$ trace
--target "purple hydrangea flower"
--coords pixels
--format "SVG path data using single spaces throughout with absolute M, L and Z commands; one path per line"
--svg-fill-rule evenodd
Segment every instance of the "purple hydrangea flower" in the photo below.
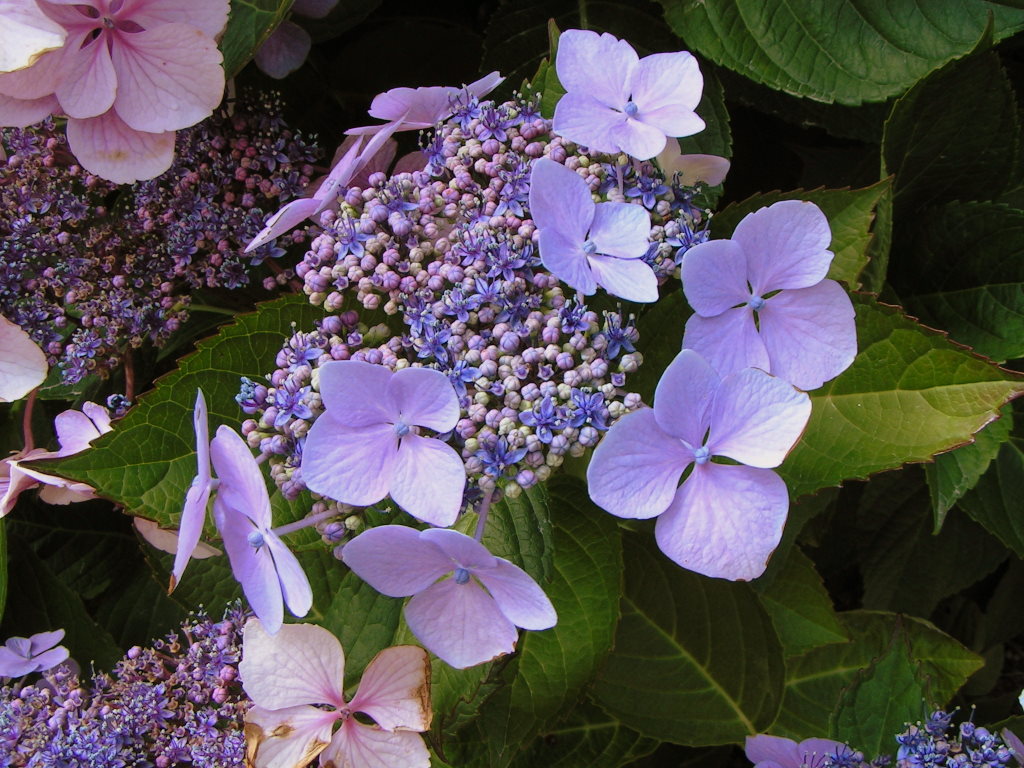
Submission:
M 65 661 L 70 656 L 67 648 L 57 645 L 63 638 L 65 633 L 63 629 L 35 634 L 29 638 L 11 637 L 0 649 L 0 677 L 16 678 L 27 674 L 49 670 Z
M 198 544 L 206 517 L 206 512 L 213 483 L 210 466 L 210 449 L 207 408 L 202 390 L 197 390 L 193 419 L 196 438 L 197 472 L 188 491 L 179 524 L 178 541 L 168 592 L 172 592 L 180 581 L 184 571 Z
M 309 489 L 343 503 L 359 506 L 374 504 L 390 494 L 395 503 L 415 517 L 433 525 L 448 526 L 454 523 L 460 509 L 466 478 L 465 466 L 455 449 L 438 439 L 418 434 L 422 427 L 443 434 L 454 429 L 460 416 L 458 396 L 447 376 L 436 369 L 405 368 L 395 372 L 382 366 L 358 361 L 335 361 L 319 367 L 319 390 L 326 410 L 313 425 L 306 438 L 301 467 L 303 479 Z
M 563 409 L 554 405 L 550 396 L 545 396 L 533 410 L 525 411 L 520 414 L 520 422 L 534 429 L 535 433 L 542 443 L 550 444 L 554 436 L 552 430 L 560 430 L 567 425 Z
M 590 496 L 600 506 L 615 515 L 628 518 L 658 517 L 655 534 L 660 549 L 679 565 L 705 575 L 736 580 L 751 580 L 764 572 L 768 558 L 779 542 L 788 511 L 788 492 L 783 480 L 769 469 L 778 466 L 804 430 L 811 411 L 810 398 L 786 382 L 751 367 L 721 378 L 698 353 L 685 349 L 671 362 L 657 386 L 653 408 L 629 413 L 613 425 L 595 451 L 587 473 Z M 711 462 L 716 455 L 735 460 L 739 465 Z M 693 464 L 693 470 L 680 486 L 679 477 Z
M 798 743 L 790 739 L 763 734 L 747 736 L 745 746 L 747 759 L 754 763 L 756 768 L 808 768 L 812 766 L 828 765 L 825 760 L 831 760 L 832 764 L 841 765 L 844 757 L 854 754 L 854 750 L 844 743 L 822 738 L 809 738 Z
M 703 88 L 703 79 L 693 56 L 687 52 L 653 54 L 640 60 L 630 44 L 606 33 L 599 35 L 594 31 L 567 30 L 560 35 L 556 60 L 556 73 L 567 92 L 557 103 L 554 115 L 554 132 L 597 151 L 612 153 L 624 152 L 640 160 L 652 159 L 666 148 L 666 137 L 688 136 L 703 130 L 706 124 L 695 113 Z
M 682 262 L 682 279 L 686 296 L 695 313 L 687 322 L 682 346 L 698 351 L 722 376 L 750 365 L 768 371 L 800 388 L 811 391 L 836 376 L 852 364 L 857 352 L 855 313 L 848 294 L 836 281 L 824 279 L 835 254 L 827 249 L 832 237 L 828 221 L 816 204 L 802 201 L 782 201 L 748 215 L 738 224 L 731 239 L 709 241 L 687 250 Z
M 657 279 L 653 270 L 642 259 L 647 250 L 651 225 L 649 213 L 640 206 L 616 202 L 594 203 L 588 186 L 578 174 L 553 160 L 542 158 L 534 164 L 529 195 L 531 214 L 539 230 L 540 253 L 544 267 L 561 280 L 586 295 L 594 294 L 599 285 L 612 294 L 631 301 L 652 302 L 658 299 Z
M 380 593 L 393 597 L 412 597 L 405 607 L 405 619 L 410 629 L 426 648 L 450 665 L 460 669 L 476 665 L 513 651 L 518 637 L 517 627 L 533 630 L 547 629 L 555 625 L 557 618 L 553 606 L 536 582 L 519 567 L 490 553 L 483 545 L 466 535 L 452 530 L 432 529 L 421 532 L 407 527 L 391 525 L 370 529 L 346 545 L 342 552 L 343 561 L 359 576 Z

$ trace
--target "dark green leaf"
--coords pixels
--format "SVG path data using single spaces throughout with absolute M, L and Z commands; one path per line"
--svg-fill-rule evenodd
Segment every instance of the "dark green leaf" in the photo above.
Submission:
M 303 17 L 293 17 L 293 20 L 298 22 L 307 29 L 315 43 L 335 38 L 355 27 L 363 21 L 381 5 L 382 0 L 340 0 L 334 7 L 327 16 L 321 19 L 307 19 Z
M 224 57 L 224 68 L 227 78 L 233 78 L 255 54 L 257 50 L 286 16 L 291 7 L 293 0 L 231 0 L 231 11 L 227 27 L 220 41 L 220 47 Z
M 110 632 L 120 649 L 125 650 L 134 645 L 149 645 L 152 640 L 162 636 L 179 625 L 186 615 L 186 611 L 166 595 L 166 585 L 156 580 L 153 574 L 144 569 L 139 569 L 101 602 L 93 614 L 97 623 Z
M 668 365 L 679 354 L 686 321 L 692 313 L 678 284 L 670 283 L 673 287 L 663 294 L 657 303 L 641 315 L 637 324 L 640 337 L 637 349 L 643 354 L 643 363 L 637 372 L 627 380 L 629 388 L 641 395 L 645 403 L 651 404 L 657 384 Z
M 552 531 L 547 487 L 541 484 L 528 490 L 515 499 L 503 498 L 492 506 L 484 533 L 483 542 L 492 553 L 516 563 L 542 585 L 551 577 L 553 552 Z
M 959 504 L 973 519 L 980 523 L 1020 557 L 1024 559 L 1024 518 L 1021 514 L 1021 501 L 1024 497 L 1024 440 L 1014 437 L 1000 446 L 997 457 L 972 490 L 961 499 Z

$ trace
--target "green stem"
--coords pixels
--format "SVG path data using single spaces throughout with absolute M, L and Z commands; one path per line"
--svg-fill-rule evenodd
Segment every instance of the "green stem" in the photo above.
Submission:
M 588 25 L 587 4 L 586 0 L 578 0 L 579 22 L 580 28 L 585 30 L 589 28 Z
M 188 309 L 191 311 L 195 311 L 226 315 L 230 316 L 234 316 L 238 313 L 234 310 L 233 310 L 201 304 L 196 304 L 194 303 L 189 305 Z

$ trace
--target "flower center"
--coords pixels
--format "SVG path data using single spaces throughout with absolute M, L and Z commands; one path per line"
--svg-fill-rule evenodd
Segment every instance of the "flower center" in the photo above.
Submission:
M 247 541 L 254 549 L 258 549 L 264 545 L 265 541 L 263 534 L 257 530 L 253 530 L 247 536 Z
M 592 240 L 588 239 L 582 244 L 582 249 L 586 254 L 590 255 L 596 253 L 597 249 L 596 243 Z
M 459 567 L 454 572 L 454 581 L 458 584 L 462 585 L 468 583 L 470 576 L 468 569 Z
M 764 307 L 765 303 L 765 299 L 759 296 L 752 296 L 748 302 L 748 306 L 755 311 L 760 311 Z
M 394 424 L 394 431 L 396 435 L 400 438 L 406 436 L 411 431 L 410 426 L 400 419 L 399 421 Z
M 629 117 L 635 117 L 639 110 L 638 105 L 631 100 L 627 102 L 623 108 L 624 113 Z
M 710 459 L 710 454 L 708 449 L 706 446 L 702 446 L 694 451 L 694 461 L 699 465 L 707 464 Z

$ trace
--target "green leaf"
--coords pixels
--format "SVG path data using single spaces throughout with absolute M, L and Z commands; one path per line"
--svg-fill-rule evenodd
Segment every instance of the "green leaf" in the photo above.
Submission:
M 1020 259 L 1020 243 L 1024 233 L 1024 212 L 995 203 L 956 203 L 927 211 L 915 218 L 915 232 L 904 269 L 892 278 L 896 289 L 904 299 L 908 310 L 926 324 L 948 331 L 953 339 L 999 362 L 1024 356 L 1024 259 Z
M 845 642 L 849 639 L 822 581 L 811 561 L 798 546 L 790 549 L 781 568 L 754 581 L 752 585 L 772 621 L 786 656 L 796 656 L 823 645 Z
M 1014 437 L 1001 445 L 994 461 L 972 490 L 960 500 L 959 505 L 976 521 L 982 525 L 1019 556 L 1024 559 L 1024 518 L 1021 514 L 1021 500 L 1024 496 L 1024 439 Z
M 1006 371 L 949 342 L 942 334 L 920 326 L 895 307 L 885 305 L 868 296 L 853 295 L 857 319 L 859 355 L 849 369 L 811 394 L 812 414 L 803 437 L 779 470 L 794 497 L 850 479 L 860 478 L 910 462 L 925 462 L 936 454 L 967 442 L 976 432 L 996 417 L 999 408 L 1009 399 L 1024 391 L 1024 376 Z
M 626 573 L 622 612 L 614 648 L 592 689 L 593 700 L 613 717 L 646 736 L 691 746 L 700 746 L 740 742 L 747 736 L 764 731 L 774 720 L 780 705 L 784 673 L 782 650 L 769 618 L 748 584 L 706 578 L 680 568 L 644 543 L 650 535 L 631 534 L 624 538 Z
M 137 569 L 129 579 L 120 584 L 118 589 L 99 604 L 93 615 L 97 623 L 110 633 L 120 649 L 125 650 L 135 645 L 149 645 L 153 639 L 161 637 L 184 621 L 186 612 L 181 606 L 167 596 L 165 584 L 156 580 L 153 574 L 144 569 Z
M 860 276 L 869 262 L 869 250 L 872 240 L 876 206 L 890 188 L 890 180 L 885 179 L 869 187 L 852 190 L 825 189 L 767 193 L 753 196 L 741 202 L 731 204 L 713 216 L 711 227 L 715 238 L 728 238 L 743 217 L 761 208 L 782 200 L 805 200 L 815 203 L 827 216 L 832 232 L 830 249 L 836 254 L 827 277 L 844 281 L 854 288 L 860 287 Z
M 510 560 L 521 567 L 539 583 L 544 584 L 551 578 L 553 553 L 552 529 L 549 507 L 548 488 L 543 484 L 538 484 L 515 499 L 504 498 L 492 505 L 482 541 L 492 554 Z
M 220 47 L 224 57 L 224 68 L 226 77 L 230 79 L 236 75 L 255 54 L 257 50 L 286 16 L 294 0 L 231 0 L 231 11 L 227 26 L 220 42 Z
M 929 489 L 934 520 L 934 532 L 938 533 L 949 511 L 961 497 L 974 487 L 998 454 L 1000 447 L 1009 437 L 1013 425 L 1011 406 L 1005 406 L 1001 411 L 1001 417 L 992 422 L 976 434 L 973 442 L 949 452 L 936 456 L 934 463 L 924 466 Z
M 909 646 L 909 657 L 931 681 L 931 695 L 940 706 L 946 704 L 959 687 L 982 666 L 982 659 L 926 621 L 881 612 L 854 611 L 840 614 L 844 626 L 851 638 L 850 642 L 819 647 L 801 656 L 787 659 L 785 693 L 779 717 L 770 729 L 773 734 L 795 739 L 819 737 L 828 732 L 830 719 L 845 689 L 854 682 L 859 672 L 866 669 L 890 647 L 897 632 Z
M 643 362 L 638 371 L 627 379 L 631 391 L 639 393 L 645 403 L 651 404 L 657 384 L 668 365 L 681 351 L 686 320 L 693 313 L 677 283 L 674 288 L 664 295 L 651 307 L 640 316 L 637 325 L 639 336 L 637 348 L 643 355 Z
M 687 0 L 661 0 L 669 26 L 700 54 L 751 79 L 787 93 L 820 101 L 851 105 L 884 100 L 902 92 L 937 67 L 974 49 L 992 17 L 992 36 L 999 41 L 1024 27 L 1024 11 L 995 7 L 981 0 L 954 0 L 936 5 L 921 3 L 895 5 L 880 1 L 851 3 L 846 0 L 718 0 L 712 3 Z
M 1019 124 L 1016 101 L 1008 79 L 995 53 L 982 53 L 950 64 L 919 83 L 896 102 L 885 126 L 882 147 L 884 165 L 888 173 L 895 173 L 895 203 L 898 211 L 914 214 L 924 205 L 955 200 L 991 199 L 1018 180 Z M 1024 20 L 1024 13 L 1013 11 L 1015 15 Z
M 309 33 L 315 44 L 335 38 L 355 27 L 363 21 L 381 5 L 382 0 L 340 0 L 333 8 L 326 17 L 319 19 L 309 19 L 302 17 L 293 17 L 293 21 L 300 23 Z

